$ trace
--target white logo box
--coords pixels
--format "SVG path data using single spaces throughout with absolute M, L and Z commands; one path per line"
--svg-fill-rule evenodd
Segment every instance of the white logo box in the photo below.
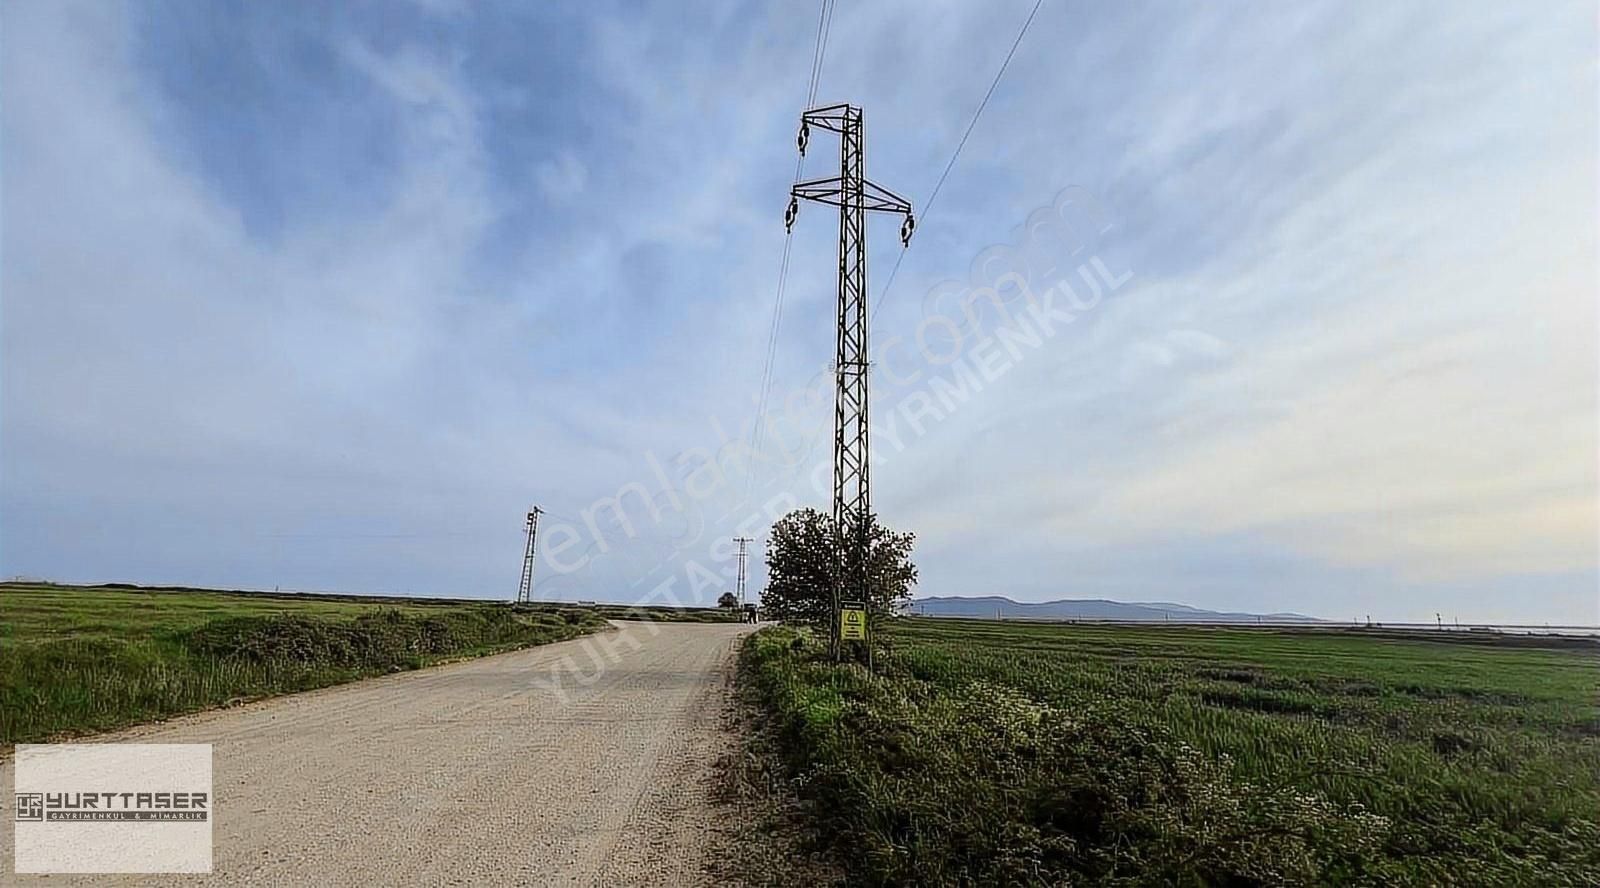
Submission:
M 212 826 L 215 817 L 211 744 L 85 744 L 20 744 L 16 747 L 10 819 L 14 832 L 14 871 L 18 873 L 210 873 L 212 866 Z

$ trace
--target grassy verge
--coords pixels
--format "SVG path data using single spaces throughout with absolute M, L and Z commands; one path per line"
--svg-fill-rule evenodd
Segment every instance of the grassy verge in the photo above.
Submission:
M 855 884 L 1600 884 L 1600 727 L 1594 694 L 1600 674 L 1593 654 L 1352 637 L 1334 633 L 1065 626 L 910 620 L 900 623 L 877 675 L 828 661 L 808 634 L 791 629 L 765 629 L 746 642 L 740 671 L 777 731 L 791 778 L 811 822 Z
M 325 598 L 299 600 L 234 593 L 8 585 L 0 590 L 0 745 L 100 731 L 254 698 L 321 687 L 388 672 L 572 638 L 606 626 L 593 610 L 570 608 L 515 608 L 505 604 L 418 603 L 381 604 Z
M 750 681 L 749 659 L 742 660 L 732 715 L 733 727 L 740 740 L 736 752 L 726 764 L 722 790 L 734 809 L 739 835 L 738 849 L 716 875 L 717 884 L 742 885 L 751 888 L 788 888 L 801 885 L 810 887 L 846 884 L 842 868 L 835 861 L 795 790 L 786 761 L 787 744 L 779 721 L 773 718 L 756 683 Z

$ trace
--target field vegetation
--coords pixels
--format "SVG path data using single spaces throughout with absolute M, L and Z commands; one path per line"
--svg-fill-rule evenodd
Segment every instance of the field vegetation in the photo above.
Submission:
M 722 608 L 689 607 L 658 605 L 640 605 L 595 604 L 585 606 L 606 619 L 623 620 L 675 622 L 740 623 L 742 615 L 739 611 Z
M 808 629 L 763 629 L 744 646 L 740 675 L 779 754 L 778 775 L 793 787 L 815 837 L 857 884 L 1486 885 L 1600 885 L 1600 726 L 1596 696 L 1600 672 L 1593 643 L 1548 650 L 1443 632 L 1438 640 L 1348 632 L 1026 624 L 912 618 L 893 622 L 873 675 L 856 663 L 835 664 Z
M 0 584 L 0 745 L 104 730 L 244 700 L 326 686 L 368 676 L 572 638 L 605 627 L 605 619 L 593 609 L 431 600 L 410 601 L 176 590 Z

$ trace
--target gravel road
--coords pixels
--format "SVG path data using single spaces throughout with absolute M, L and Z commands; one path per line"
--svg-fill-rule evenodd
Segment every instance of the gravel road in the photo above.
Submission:
M 614 630 L 582 639 L 285 697 L 95 738 L 145 742 L 212 743 L 215 809 L 213 873 L 209 876 L 112 877 L 117 884 L 393 885 L 695 885 L 715 881 L 706 868 L 732 844 L 730 815 L 715 801 L 718 759 L 732 748 L 726 710 L 736 639 L 750 628 L 739 624 L 617 623 Z M 72 885 L 79 877 L 20 877 L 22 884 Z M 4 869 L 11 869 L 8 827 Z

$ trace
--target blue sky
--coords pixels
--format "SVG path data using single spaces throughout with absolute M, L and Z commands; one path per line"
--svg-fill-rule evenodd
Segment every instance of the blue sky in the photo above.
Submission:
M 0 573 L 54 578 L 500 597 L 514 593 L 524 510 L 540 502 L 557 548 L 539 574 L 545 595 L 629 601 L 657 589 L 682 600 L 712 600 L 728 580 L 726 536 L 762 525 L 769 504 L 827 505 L 809 473 L 828 459 L 827 398 L 762 438 L 800 461 L 744 470 L 784 240 L 782 219 L 817 23 L 815 5 L 429 3 L 4 3 L 0 15 Z M 875 323 L 875 504 L 886 523 L 918 533 L 919 593 L 1179 601 L 1201 607 L 1388 618 L 1597 623 L 1596 34 L 1587 3 L 1070 4 L 1047 0 L 909 249 Z M 866 108 L 869 176 L 922 206 L 1032 3 L 839 5 L 817 96 Z M 826 373 L 832 347 L 835 217 L 808 205 L 799 218 L 772 379 L 778 404 Z M 1019 254 L 1034 303 L 1056 283 L 1099 274 L 1103 295 L 1021 351 L 984 346 L 1027 305 L 1011 286 L 1006 313 L 968 298 Z M 595 504 L 638 482 L 662 505 L 657 463 L 684 507 L 657 517 L 635 496 L 625 523 Z M 1034 224 L 1064 193 L 1095 222 L 1077 242 Z M 892 219 L 872 225 L 871 290 L 876 300 L 899 251 Z M 961 402 L 937 397 L 982 361 L 996 372 Z M 826 176 L 835 142 L 817 133 L 805 171 Z M 940 341 L 940 313 L 971 323 L 960 342 Z

